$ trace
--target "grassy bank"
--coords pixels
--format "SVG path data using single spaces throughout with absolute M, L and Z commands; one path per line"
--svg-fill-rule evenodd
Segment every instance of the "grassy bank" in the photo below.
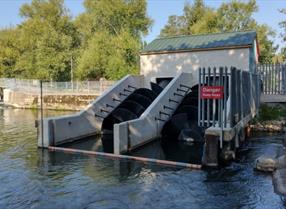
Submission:
M 286 104 L 261 104 L 259 111 L 259 113 L 251 122 L 251 127 L 253 131 L 264 132 L 285 132 L 286 130 Z
M 286 116 L 286 104 L 262 104 L 260 108 L 258 118 L 257 116 L 256 120 L 261 122 L 265 121 L 280 120 L 285 120 Z

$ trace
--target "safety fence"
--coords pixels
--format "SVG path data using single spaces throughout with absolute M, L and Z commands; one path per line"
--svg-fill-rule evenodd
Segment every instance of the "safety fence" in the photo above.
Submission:
M 276 63 L 278 64 L 262 64 L 257 66 L 257 72 L 260 73 L 263 85 L 263 93 L 265 94 L 282 95 L 286 95 L 286 64 L 282 64 Z
M 99 81 L 85 81 L 63 82 L 43 82 L 42 85 L 43 91 L 45 95 L 52 94 L 58 95 L 73 94 L 89 94 L 100 95 L 104 91 L 113 85 L 115 81 L 106 80 L 101 78 Z M 38 94 L 40 91 L 40 81 L 38 80 L 17 79 L 11 78 L 0 78 L 0 87 L 12 89 L 21 91 L 27 93 L 34 94 Z
M 224 67 L 218 68 L 199 68 L 199 97 L 198 120 L 199 126 L 204 127 L 211 127 L 209 126 L 224 128 L 230 128 L 236 125 L 241 120 L 247 116 L 253 117 L 258 111 L 260 102 L 261 84 L 260 75 L 245 71 L 239 70 L 233 67 L 230 68 Z

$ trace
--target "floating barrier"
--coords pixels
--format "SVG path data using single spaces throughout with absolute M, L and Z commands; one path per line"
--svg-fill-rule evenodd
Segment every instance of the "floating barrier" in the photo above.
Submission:
M 170 161 L 166 160 L 162 160 L 150 158 L 139 157 L 135 156 L 121 155 L 109 153 L 100 152 L 83 150 L 75 149 L 60 147 L 49 146 L 48 148 L 50 151 L 57 152 L 57 151 L 66 153 L 79 154 L 87 155 L 92 156 L 100 156 L 112 159 L 124 159 L 138 161 L 145 163 L 154 163 L 156 164 L 170 166 L 175 167 L 179 167 L 193 169 L 201 169 L 202 166 L 199 164 L 191 164 L 187 163 Z

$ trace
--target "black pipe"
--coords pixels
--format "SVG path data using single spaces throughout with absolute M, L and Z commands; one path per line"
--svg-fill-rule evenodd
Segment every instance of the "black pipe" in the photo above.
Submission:
M 172 108 L 164 105 L 163 106 L 164 109 L 168 109 L 173 111 L 176 110 Z
M 123 96 L 127 97 L 128 95 L 125 94 L 120 92 L 119 95 L 119 96 Z
M 162 121 L 162 122 L 166 122 L 167 121 L 156 117 L 155 116 L 155 120 Z
M 137 88 L 130 85 L 128 85 L 128 88 L 138 89 Z
M 106 103 L 106 107 L 109 107 L 114 108 L 114 106 L 107 104 Z
M 159 112 L 160 116 L 162 114 L 163 115 L 170 116 L 170 114 L 160 111 Z
M 131 93 L 133 92 L 129 90 L 124 88 L 123 91 L 126 92 L 124 91 Z
M 94 115 L 95 117 L 104 118 L 105 118 L 105 117 L 95 114 Z
M 172 94 L 175 96 L 185 97 L 183 95 L 176 93 Z
M 179 104 L 179 102 L 171 99 L 169 99 L 169 102 L 173 102 Z
M 190 89 L 191 89 L 191 87 L 181 84 L 180 83 L 180 87 L 184 87 Z
M 102 109 L 99 110 L 102 112 L 110 113 L 109 112 L 109 111 Z
M 121 100 L 114 98 L 112 98 L 112 100 L 117 102 L 121 102 Z
M 180 91 L 185 93 L 189 92 L 186 90 L 182 90 L 184 89 L 177 88 L 177 91 Z

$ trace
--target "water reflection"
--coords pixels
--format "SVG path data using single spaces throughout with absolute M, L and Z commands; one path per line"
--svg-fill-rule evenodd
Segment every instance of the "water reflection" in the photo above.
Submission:
M 136 175 L 141 172 L 143 167 L 141 162 L 133 161 L 122 159 L 107 159 L 101 156 L 88 156 L 80 154 L 70 153 L 60 152 L 62 151 L 51 152 L 47 150 L 38 150 L 39 162 L 39 167 L 43 170 L 48 171 L 56 166 L 73 166 L 78 167 L 79 163 L 83 166 L 84 170 L 84 174 L 91 177 L 95 180 L 102 177 L 101 173 L 103 172 L 105 174 L 110 173 L 118 180 L 122 180 L 130 177 Z M 153 172 L 164 170 L 170 170 L 174 171 L 174 168 L 165 167 L 161 167 L 155 164 L 144 165 Z M 79 148 L 86 148 L 80 143 L 74 144 L 68 147 Z M 89 143 L 84 143 L 85 145 L 91 143 L 89 139 Z M 142 156 L 146 155 L 145 151 Z M 79 144 L 81 146 L 75 146 Z M 142 152 L 139 153 L 142 154 Z
M 181 141 L 171 141 L 158 138 L 155 140 L 126 154 L 127 155 L 137 156 L 141 157 L 157 159 L 163 160 L 167 160 L 180 162 L 197 164 L 201 164 L 202 155 L 203 151 L 203 143 L 198 143 L 200 142 L 193 143 Z M 91 137 L 87 138 L 74 142 L 62 145 L 62 147 L 92 151 L 105 152 L 104 146 L 100 137 L 101 136 Z
M 212 170 L 194 171 L 164 167 L 153 164 L 146 165 L 139 162 L 129 161 L 123 161 L 58 152 L 49 152 L 36 149 L 36 131 L 34 127 L 34 121 L 37 117 L 37 113 L 29 110 L 0 109 L 0 208 L 10 209 L 21 208 L 35 208 L 42 209 L 51 208 L 68 209 L 87 208 L 175 208 L 205 208 L 210 209 L 233 208 L 284 208 L 284 201 L 273 192 L 271 176 L 260 174 L 252 170 L 254 159 L 269 149 L 278 150 L 283 149 L 281 144 L 282 136 L 258 137 L 250 139 L 249 147 L 240 154 L 238 161 L 226 167 Z M 151 153 L 152 157 L 159 156 L 166 159 L 167 153 L 162 147 L 150 144 L 156 151 Z M 146 150 L 136 150 L 138 155 L 145 155 Z M 100 149 L 100 144 L 94 143 L 93 149 Z M 54 115 L 61 113 L 50 113 Z

